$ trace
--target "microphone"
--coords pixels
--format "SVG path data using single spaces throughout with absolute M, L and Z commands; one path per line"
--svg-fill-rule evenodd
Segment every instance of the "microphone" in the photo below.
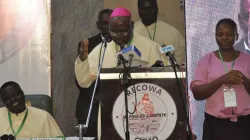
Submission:
M 9 140 L 16 140 L 16 139 L 11 133 L 9 136 Z
M 126 67 L 126 63 L 127 63 L 126 59 L 120 54 L 118 56 L 118 66 L 120 66 L 122 62 L 124 69 Z
M 174 49 L 172 45 L 165 46 L 167 45 L 163 44 L 161 49 L 160 50 L 161 54 L 172 53 L 170 52 L 174 50 Z
M 178 69 L 179 67 L 179 66 L 176 60 L 172 54 L 171 51 L 175 50 L 174 49 L 172 45 L 165 46 L 167 45 L 163 44 L 162 47 L 161 49 L 160 47 L 160 53 L 162 54 L 166 54 L 166 56 L 168 56 L 170 60 L 170 61 L 172 64 L 173 65 L 177 66 Z
M 129 46 L 129 47 L 122 49 L 121 52 L 118 53 L 118 55 L 122 55 L 126 61 L 127 59 L 128 61 L 128 67 L 130 67 L 132 63 L 133 58 L 134 59 L 139 60 L 141 59 L 141 52 L 134 46 Z
M 129 54 L 128 67 L 131 67 L 132 60 L 134 56 L 133 54 Z
M 164 65 L 162 61 L 158 60 L 150 67 L 164 67 Z
M 1 136 L 0 139 L 1 140 L 16 140 L 16 138 L 11 134 L 9 135 L 5 134 Z
M 9 138 L 10 137 L 6 134 L 5 134 L 1 136 L 0 139 L 1 140 L 8 140 Z

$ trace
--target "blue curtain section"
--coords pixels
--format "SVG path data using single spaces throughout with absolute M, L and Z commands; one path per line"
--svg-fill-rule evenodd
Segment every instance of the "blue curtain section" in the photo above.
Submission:
M 223 18 L 232 18 L 238 25 L 238 18 L 237 18 L 239 11 L 239 4 L 240 0 L 219 0 L 221 1 L 215 0 L 185 0 L 185 7 L 186 23 L 187 55 L 188 79 L 189 85 L 194 75 L 196 65 L 200 58 L 206 54 L 212 51 L 217 49 L 218 47 L 215 41 L 215 26 L 218 21 Z M 203 114 L 205 107 L 205 101 L 195 101 L 190 90 L 189 91 L 189 95 L 191 96 L 190 100 L 191 106 L 192 126 L 194 133 L 198 136 L 198 140 L 201 140 L 202 136 L 203 126 L 204 114 Z M 238 29 L 240 33 L 240 38 L 242 38 L 242 32 L 239 27 Z
M 50 15 L 51 17 L 50 8 L 50 0 L 0 0 L 0 10 L 1 8 L 0 17 L 1 21 L 0 32 L 0 86 L 5 82 L 10 80 L 18 82 L 21 86 L 26 94 L 34 94 L 38 93 L 48 95 L 50 96 L 50 56 Z

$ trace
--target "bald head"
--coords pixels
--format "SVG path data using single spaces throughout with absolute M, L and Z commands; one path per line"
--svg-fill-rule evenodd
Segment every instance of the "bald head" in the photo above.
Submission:
M 110 34 L 113 41 L 117 44 L 121 46 L 123 46 L 127 44 L 130 40 L 132 37 L 133 23 L 131 19 L 131 14 L 128 9 L 124 8 L 116 8 L 111 15 L 109 26 L 110 28 Z

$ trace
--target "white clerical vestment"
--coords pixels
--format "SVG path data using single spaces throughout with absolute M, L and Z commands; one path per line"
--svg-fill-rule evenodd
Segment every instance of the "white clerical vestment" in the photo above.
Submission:
M 97 45 L 88 56 L 87 60 L 81 61 L 78 56 L 75 62 L 75 72 L 76 78 L 80 86 L 84 88 L 90 87 L 93 82 L 95 81 L 98 69 L 99 62 L 99 58 L 102 53 L 100 53 L 101 45 L 102 44 Z M 158 60 L 162 61 L 162 58 L 158 48 L 160 48 L 158 44 L 146 38 L 136 34 L 134 34 L 131 44 L 131 45 L 135 45 L 141 53 L 141 58 L 140 62 L 144 63 L 143 64 L 143 67 L 150 67 Z M 102 68 L 112 68 L 117 67 L 117 54 L 120 50 L 120 47 L 116 45 L 117 44 L 113 41 L 109 43 L 107 43 L 107 48 L 104 57 Z
M 88 56 L 87 60 L 81 61 L 78 56 L 75 62 L 75 70 L 76 78 L 80 86 L 85 88 L 88 87 L 95 81 L 97 73 L 99 61 L 101 45 L 100 43 Z M 141 53 L 141 62 L 143 62 L 143 67 L 150 67 L 158 60 L 163 61 L 162 56 L 159 51 L 159 44 L 156 43 L 146 38 L 136 34 L 134 34 L 132 41 L 130 45 L 135 45 Z M 116 54 L 120 51 L 120 47 L 116 45 L 116 43 L 112 41 L 113 42 L 107 43 L 107 48 L 104 57 L 102 68 L 113 68 L 117 66 L 117 56 Z M 101 109 L 99 106 L 98 121 L 98 139 L 100 139 L 101 133 Z
M 27 107 L 27 109 L 21 113 L 17 115 L 12 113 L 9 114 L 11 115 L 12 127 L 15 132 L 15 134 L 23 121 L 25 114 L 28 108 L 28 112 L 26 120 L 20 132 L 16 137 L 17 138 L 43 138 L 54 137 L 63 136 L 63 135 L 60 129 L 54 119 L 50 114 L 43 110 L 37 108 L 31 107 Z M 5 134 L 10 134 L 14 135 L 10 125 L 8 114 L 8 110 L 6 107 L 2 107 L 1 109 L 0 107 L 0 136 L 4 135 Z
M 166 45 L 171 45 L 174 47 L 174 51 L 172 52 L 174 55 L 176 59 L 179 64 L 185 63 L 185 41 L 183 37 L 179 31 L 175 28 L 168 24 L 160 20 L 157 20 L 157 22 L 152 24 L 151 25 L 146 27 L 141 21 L 137 21 L 134 26 L 134 32 L 140 35 L 148 38 L 156 42 L 161 45 L 165 44 Z

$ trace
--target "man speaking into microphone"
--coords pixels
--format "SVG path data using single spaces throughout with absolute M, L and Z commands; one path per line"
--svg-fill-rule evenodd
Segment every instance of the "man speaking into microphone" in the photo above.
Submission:
M 159 48 L 158 44 L 146 38 L 133 33 L 133 22 L 131 18 L 131 13 L 127 9 L 123 8 L 116 8 L 112 13 L 110 17 L 109 26 L 109 31 L 112 41 L 107 43 L 106 49 L 103 62 L 102 68 L 112 68 L 117 67 L 117 61 L 118 63 L 117 55 L 121 50 L 130 46 L 135 46 L 139 50 L 141 54 L 140 59 L 143 63 L 145 67 L 150 67 L 158 60 L 162 61 L 160 53 L 158 49 Z M 88 54 L 88 47 L 83 45 L 75 62 L 75 73 L 77 81 L 81 87 L 85 88 L 90 87 L 95 80 L 97 75 L 100 57 L 102 56 L 103 52 L 104 45 L 100 44 L 94 48 L 91 53 Z M 100 127 L 98 127 L 98 134 L 100 137 Z M 98 122 L 100 125 L 100 119 L 98 116 Z
M 129 46 L 135 46 L 140 51 L 141 55 L 141 60 L 144 64 L 143 66 L 147 67 L 151 67 L 158 60 L 162 61 L 160 53 L 158 49 L 159 48 L 158 44 L 146 38 L 136 34 L 133 34 L 133 27 L 134 23 L 131 18 L 131 13 L 125 8 L 116 8 L 112 13 L 110 17 L 109 27 L 109 31 L 112 41 L 107 43 L 107 47 L 103 62 L 102 68 L 113 68 L 117 66 L 117 53 L 123 49 Z M 79 55 L 75 62 L 75 72 L 77 81 L 81 87 L 85 88 L 90 86 L 95 81 L 98 69 L 100 55 L 103 53 L 103 47 L 100 43 L 98 46 L 94 48 L 92 52 L 89 55 L 87 46 L 83 46 L 80 50 Z

